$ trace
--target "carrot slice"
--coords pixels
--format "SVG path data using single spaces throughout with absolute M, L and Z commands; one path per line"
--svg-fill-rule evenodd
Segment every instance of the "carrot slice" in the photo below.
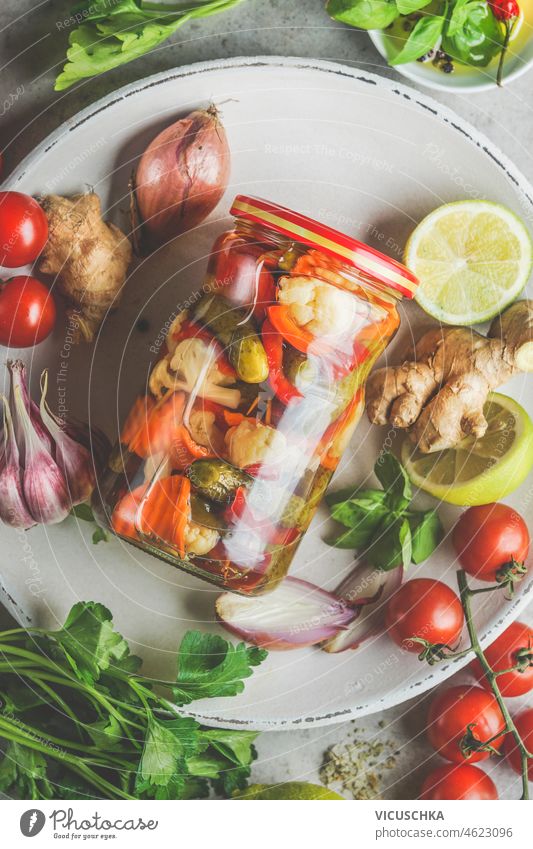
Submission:
M 149 421 L 153 410 L 155 406 L 155 400 L 150 396 L 146 395 L 137 397 L 132 407 L 121 432 L 120 441 L 131 451 L 142 457 L 146 457 L 148 453 L 149 436 L 148 427 Z
M 226 424 L 230 427 L 238 426 L 239 424 L 247 418 L 243 413 L 238 412 L 234 412 L 224 409 L 224 417 Z
M 116 506 L 111 519 L 111 525 L 116 534 L 138 540 L 143 537 L 156 538 L 177 549 L 181 557 L 185 557 L 185 532 L 190 519 L 190 480 L 180 474 L 156 481 L 152 486 L 145 484 L 126 494 Z

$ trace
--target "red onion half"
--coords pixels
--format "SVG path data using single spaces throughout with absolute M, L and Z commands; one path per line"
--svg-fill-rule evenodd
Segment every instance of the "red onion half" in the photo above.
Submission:
M 230 152 L 225 131 L 215 107 L 211 106 L 208 110 L 196 110 L 165 129 L 150 143 L 141 158 L 134 180 L 135 201 L 141 221 L 143 241 L 153 248 L 198 225 L 214 208 L 221 198 L 227 186 L 230 170 Z
M 335 653 L 350 649 L 355 649 L 368 638 L 379 634 L 385 630 L 384 618 L 387 601 L 403 582 L 403 567 L 398 567 L 387 572 L 365 563 L 357 566 L 335 591 L 336 595 L 354 608 L 355 618 L 347 629 L 340 631 L 327 641 L 322 647 L 326 652 Z
M 275 591 L 255 598 L 248 598 L 231 593 L 224 593 L 216 600 L 216 612 L 219 619 L 228 630 L 249 642 L 273 650 L 285 650 L 314 645 L 330 638 L 349 625 L 356 615 L 356 611 L 334 595 L 306 581 L 287 577 Z

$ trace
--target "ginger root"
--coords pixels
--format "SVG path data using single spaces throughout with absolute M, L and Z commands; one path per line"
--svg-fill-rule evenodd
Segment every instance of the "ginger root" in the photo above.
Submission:
M 88 342 L 92 341 L 106 314 L 117 306 L 132 256 L 132 247 L 127 237 L 115 224 L 103 222 L 99 197 L 94 192 L 67 198 L 51 194 L 41 199 L 41 205 L 48 219 L 49 231 L 48 241 L 41 256 L 39 269 L 42 273 L 55 276 L 57 289 L 65 298 L 69 305 L 68 314 L 77 330 L 74 335 L 77 342 L 82 338 Z
M 367 385 L 367 414 L 372 423 L 382 425 L 388 423 L 397 428 L 409 428 L 411 438 L 422 452 L 429 453 L 452 447 L 469 434 L 478 438 L 484 435 L 488 425 L 482 411 L 488 394 L 519 371 L 533 372 L 533 300 L 521 300 L 512 305 L 494 320 L 486 337 L 468 327 L 435 327 L 424 334 L 400 366 L 379 368 L 371 375 Z

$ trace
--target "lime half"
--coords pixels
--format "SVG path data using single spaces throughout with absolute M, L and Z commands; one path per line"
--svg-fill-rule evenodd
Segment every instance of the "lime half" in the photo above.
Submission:
M 236 795 L 234 798 L 244 800 L 343 800 L 343 796 L 322 786 L 303 782 L 294 781 L 275 785 L 255 784 L 250 785 L 247 789 Z
M 525 480 L 533 465 L 533 423 L 524 409 L 514 400 L 501 394 L 491 393 L 483 410 L 488 423 L 488 430 L 482 438 L 466 437 L 456 447 L 429 454 L 422 453 L 407 439 L 402 446 L 402 461 L 413 483 L 438 499 L 458 505 L 478 505 L 500 500 L 513 491 Z
M 467 200 L 444 205 L 428 215 L 416 228 L 407 242 L 404 260 L 420 281 L 416 296 L 418 303 L 430 315 L 443 323 L 469 325 L 492 319 L 515 299 L 525 286 L 530 275 L 533 259 L 532 243 L 527 229 L 520 219 L 507 208 L 496 203 L 479 200 Z

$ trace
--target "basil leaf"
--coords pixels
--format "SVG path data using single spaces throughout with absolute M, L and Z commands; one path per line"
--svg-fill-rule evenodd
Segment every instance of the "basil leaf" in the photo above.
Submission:
M 466 7 L 472 0 L 456 0 L 449 17 L 448 23 L 445 29 L 448 36 L 452 36 L 463 27 L 465 21 L 468 14 Z
M 381 484 L 387 496 L 396 499 L 405 499 L 408 504 L 412 496 L 412 490 L 410 481 L 406 471 L 398 459 L 391 452 L 384 452 L 378 459 L 374 467 L 374 472 Z
M 385 522 L 379 530 L 372 544 L 366 554 L 367 562 L 376 567 L 388 571 L 401 566 L 406 568 L 411 564 L 412 549 L 411 530 L 407 518 L 397 518 L 390 522 Z
M 412 561 L 416 564 L 420 563 L 428 558 L 437 547 L 443 537 L 443 527 L 436 511 L 432 510 L 413 514 L 409 519 L 412 541 Z
M 81 503 L 76 505 L 71 508 L 70 514 L 81 520 L 91 522 L 95 522 L 95 518 L 91 508 L 89 504 L 85 503 Z
M 352 498 L 346 501 L 339 502 L 331 507 L 331 512 L 332 518 L 349 528 L 353 528 L 360 524 L 365 522 L 367 518 L 370 520 L 377 515 L 379 516 L 378 521 L 388 512 L 385 503 L 386 495 L 383 491 L 377 490 L 361 490 Z
M 400 15 L 395 0 L 328 0 L 326 10 L 332 18 L 343 23 L 366 30 L 386 28 Z
M 396 4 L 399 11 L 401 15 L 408 15 L 425 7 L 429 5 L 433 0 L 396 0 Z
M 499 23 L 495 18 L 490 8 L 484 0 L 473 0 L 461 8 L 457 21 L 452 28 L 451 33 L 449 26 L 444 35 L 442 43 L 442 49 L 456 59 L 468 65 L 483 67 L 487 66 L 495 56 L 501 52 L 504 38 L 503 31 Z
M 434 16 L 426 15 L 417 22 L 409 37 L 401 51 L 394 57 L 390 59 L 391 66 L 407 63 L 416 60 L 422 56 L 435 46 L 442 33 L 443 27 L 445 20 L 444 16 Z

